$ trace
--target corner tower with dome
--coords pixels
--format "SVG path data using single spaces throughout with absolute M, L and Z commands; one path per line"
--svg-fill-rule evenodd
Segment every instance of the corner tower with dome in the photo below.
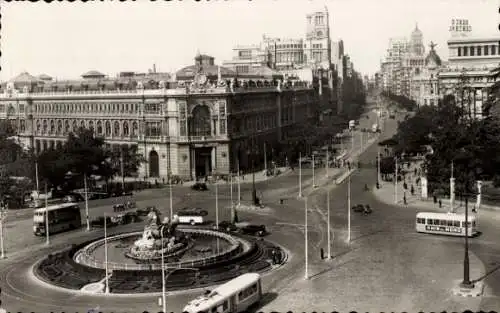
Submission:
M 442 67 L 442 63 L 441 59 L 435 50 L 436 45 L 432 42 L 429 44 L 430 50 L 424 60 L 424 66 L 422 67 L 420 72 L 413 77 L 412 92 L 412 99 L 415 100 L 418 106 L 427 105 L 437 105 L 439 97 L 439 86 L 438 82 L 439 78 L 439 73 Z

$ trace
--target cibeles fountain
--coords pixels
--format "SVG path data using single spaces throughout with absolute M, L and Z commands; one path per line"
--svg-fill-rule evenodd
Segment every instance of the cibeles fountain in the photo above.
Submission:
M 94 232 L 94 239 L 73 246 L 67 250 L 52 254 L 38 262 L 33 271 L 36 278 L 59 287 L 76 290 L 86 293 L 109 293 L 128 294 L 158 292 L 162 290 L 185 290 L 207 286 L 226 281 L 246 272 L 260 272 L 274 268 L 276 263 L 271 263 L 269 251 L 280 249 L 270 242 L 235 233 L 217 230 L 209 225 L 202 226 L 180 225 L 177 219 L 163 218 L 158 210 L 152 209 L 148 214 L 144 224 L 132 224 L 108 229 L 105 237 L 101 232 Z M 284 260 L 286 254 L 282 253 L 281 260 Z
M 134 241 L 133 245 L 125 254 L 126 257 L 139 261 L 147 262 L 161 258 L 162 256 L 167 259 L 174 257 L 179 257 L 194 245 L 194 238 L 183 232 L 177 231 L 177 227 L 179 223 L 177 216 L 171 220 L 166 216 L 161 223 L 161 214 L 157 209 L 152 209 L 147 217 L 147 224 L 140 239 Z

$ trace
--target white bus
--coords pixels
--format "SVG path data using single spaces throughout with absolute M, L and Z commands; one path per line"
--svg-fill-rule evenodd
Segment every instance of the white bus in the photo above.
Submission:
M 204 217 L 202 215 L 195 212 L 178 212 L 174 215 L 174 219 L 177 219 L 179 224 L 189 224 L 191 225 L 202 224 L 206 221 L 204 221 Z
M 465 236 L 465 214 L 447 213 L 423 212 L 418 212 L 416 218 L 416 232 L 439 234 L 457 236 Z M 477 235 L 476 224 L 476 219 L 474 215 L 468 215 L 468 236 L 471 237 Z
M 64 204 L 51 205 L 51 206 L 39 208 L 34 210 L 33 223 L 34 221 L 33 230 L 35 235 L 45 235 L 46 222 L 46 213 L 48 213 L 49 234 L 69 230 L 76 229 L 81 227 L 81 215 L 79 206 L 75 203 L 62 203 Z
M 233 313 L 246 311 L 250 306 L 260 301 L 262 297 L 261 275 L 257 273 L 246 273 L 223 284 L 201 296 L 191 301 L 184 307 L 183 312 L 190 313 L 220 313 L 231 312 Z

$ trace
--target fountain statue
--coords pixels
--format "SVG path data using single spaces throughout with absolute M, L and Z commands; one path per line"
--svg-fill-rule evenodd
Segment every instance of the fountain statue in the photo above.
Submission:
M 141 238 L 135 241 L 134 244 L 126 254 L 126 256 L 136 259 L 143 260 L 148 260 L 160 258 L 162 253 L 168 257 L 186 248 L 188 241 L 186 237 L 181 233 L 176 232 L 176 229 L 179 222 L 177 217 L 172 220 L 172 221 L 166 216 L 161 223 L 161 213 L 156 208 L 152 208 L 147 216 L 147 223 L 145 227 Z

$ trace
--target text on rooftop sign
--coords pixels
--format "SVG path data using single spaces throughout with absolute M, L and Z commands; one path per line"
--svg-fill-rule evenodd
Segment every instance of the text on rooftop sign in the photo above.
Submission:
M 471 32 L 472 29 L 470 25 L 469 26 L 469 21 L 466 19 L 452 19 L 451 24 L 450 28 L 449 26 L 449 31 L 462 32 Z

